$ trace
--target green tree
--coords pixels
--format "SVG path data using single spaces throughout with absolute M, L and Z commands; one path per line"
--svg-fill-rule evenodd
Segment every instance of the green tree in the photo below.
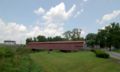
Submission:
M 33 40 L 35 42 L 37 42 L 38 41 L 36 37 L 34 37 Z
M 55 36 L 54 38 L 53 36 L 53 41 L 63 41 L 64 39 L 60 37 L 62 36 Z
M 71 40 L 71 35 L 72 37 L 71 32 L 72 31 L 67 31 L 63 33 L 63 34 L 66 39 L 67 40 Z
M 72 40 L 79 40 L 80 39 L 81 31 L 83 30 L 76 28 L 74 29 L 73 29 L 71 33 L 72 33 Z
M 90 33 L 86 36 L 86 40 L 85 38 L 87 45 L 87 46 L 91 47 L 95 47 L 93 46 L 97 44 L 96 42 L 96 38 L 97 34 L 91 33 Z
M 102 47 L 109 47 L 111 50 L 111 47 L 120 48 L 120 27 L 119 23 L 111 23 L 110 25 L 105 27 L 105 29 L 100 29 L 97 35 L 97 40 L 98 44 Z
M 33 42 L 32 38 L 27 38 L 26 40 L 26 44 L 30 42 Z
M 40 35 L 38 36 L 37 37 L 37 41 L 40 42 L 46 42 L 47 40 L 45 36 Z
M 120 48 L 120 27 L 119 23 L 112 23 L 109 28 L 109 29 L 106 30 L 110 32 L 109 33 L 111 38 L 111 44 L 110 42 L 111 46 L 114 46 L 116 48 Z
M 48 41 L 53 41 L 53 38 L 52 37 L 48 37 L 47 40 Z
M 104 47 L 108 44 L 106 44 L 107 40 L 107 35 L 106 30 L 99 30 L 98 34 L 97 35 L 97 41 L 100 46 L 100 47 Z
M 67 31 L 63 33 L 63 34 L 67 41 L 68 40 L 75 40 L 73 41 L 77 40 L 81 40 L 81 36 L 80 38 L 81 32 L 83 30 L 76 28 L 71 31 Z

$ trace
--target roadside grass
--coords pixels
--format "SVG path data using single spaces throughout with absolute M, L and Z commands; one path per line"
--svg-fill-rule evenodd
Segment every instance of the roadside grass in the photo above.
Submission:
M 16 68 L 18 69 L 14 72 L 44 72 L 40 66 L 32 61 L 32 60 L 28 54 L 24 54 L 26 55 L 23 55 L 20 59 L 18 64 Z
M 49 55 L 47 51 L 45 51 L 43 52 L 34 53 L 30 54 L 31 57 L 35 63 L 40 65 L 40 67 L 42 67 L 45 72 L 120 72 L 120 66 L 112 61 L 111 59 L 107 59 L 101 58 L 96 57 L 94 53 L 89 51 L 87 51 L 73 52 L 67 53 L 59 52 L 51 51 Z
M 120 49 L 118 50 L 112 50 L 115 52 L 120 53 Z
M 6 46 L 0 46 L 0 72 L 44 72 L 40 66 L 38 64 L 34 63 L 34 62 L 31 58 L 29 54 L 30 50 L 31 49 L 27 49 L 26 47 L 19 48 L 19 50 L 17 50 L 17 51 L 10 47 Z

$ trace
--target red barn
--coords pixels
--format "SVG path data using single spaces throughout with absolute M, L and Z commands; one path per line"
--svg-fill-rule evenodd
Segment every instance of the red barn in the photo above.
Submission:
M 27 44 L 27 47 L 34 49 L 48 50 L 71 50 L 78 51 L 83 48 L 84 48 L 85 42 L 86 41 L 57 41 L 53 42 L 31 42 Z

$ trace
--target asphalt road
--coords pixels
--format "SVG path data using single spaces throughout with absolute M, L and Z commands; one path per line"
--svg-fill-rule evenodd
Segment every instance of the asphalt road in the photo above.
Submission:
M 112 57 L 120 60 L 120 53 L 113 52 L 107 51 L 108 54 L 109 52 L 110 57 Z
M 110 57 L 117 59 L 119 59 L 120 61 L 120 53 L 118 53 L 110 51 L 103 49 L 102 50 L 106 52 L 110 55 Z

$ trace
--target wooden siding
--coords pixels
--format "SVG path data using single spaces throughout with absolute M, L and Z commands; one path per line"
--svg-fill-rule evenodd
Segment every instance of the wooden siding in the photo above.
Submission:
M 38 49 L 51 50 L 51 49 L 54 50 L 77 50 L 77 51 L 84 47 L 84 41 L 59 41 L 57 42 L 31 42 L 27 44 L 27 47 L 34 49 Z

